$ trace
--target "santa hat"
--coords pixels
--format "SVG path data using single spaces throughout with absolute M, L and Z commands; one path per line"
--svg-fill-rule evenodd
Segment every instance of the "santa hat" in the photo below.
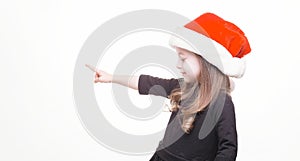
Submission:
M 226 75 L 238 78 L 242 77 L 245 71 L 245 62 L 242 58 L 251 51 L 249 43 L 243 31 L 238 27 L 234 24 L 223 19 L 214 14 L 210 13 L 204 13 L 194 20 L 186 24 L 184 27 L 180 28 L 180 32 L 192 34 L 197 39 L 191 44 L 181 38 L 174 36 L 171 37 L 169 42 L 172 47 L 179 47 L 193 52 L 200 55 L 210 63 L 218 68 L 222 72 Z

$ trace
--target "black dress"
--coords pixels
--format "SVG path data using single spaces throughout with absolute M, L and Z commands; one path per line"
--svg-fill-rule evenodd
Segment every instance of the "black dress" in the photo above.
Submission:
M 156 154 L 158 153 L 154 153 L 154 154 L 149 161 L 166 161 L 162 159 Z
M 216 100 L 208 106 L 209 107 L 195 115 L 194 126 L 190 134 L 185 134 L 181 128 L 182 116 L 179 109 L 177 112 L 172 112 L 163 138 L 156 150 L 150 161 L 235 161 L 237 153 L 237 136 L 236 127 L 234 106 L 230 96 L 224 92 L 220 92 L 220 93 Z M 141 75 L 139 79 L 138 88 L 140 94 L 151 94 L 166 97 L 170 94 L 172 90 L 179 87 L 179 79 L 163 79 L 146 75 Z M 155 87 L 160 86 L 160 89 Z

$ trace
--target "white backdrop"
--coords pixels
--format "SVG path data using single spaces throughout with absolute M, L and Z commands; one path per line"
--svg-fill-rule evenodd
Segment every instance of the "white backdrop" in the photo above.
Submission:
M 133 10 L 150 9 L 160 9 L 172 11 L 192 19 L 207 11 L 215 13 L 235 23 L 243 29 L 249 39 L 253 52 L 247 56 L 247 69 L 243 78 L 236 81 L 236 88 L 232 95 L 236 107 L 237 125 L 239 136 L 239 144 L 238 161 L 251 161 L 255 160 L 268 161 L 292 161 L 299 160 L 298 150 L 300 133 L 299 126 L 300 104 L 298 99 L 300 87 L 298 83 L 300 79 L 298 70 L 300 58 L 298 47 L 300 33 L 299 28 L 299 6 L 297 2 L 292 0 L 282 1 L 269 0 L 260 2 L 231 0 L 223 1 L 202 0 L 196 1 L 182 1 L 160 0 L 142 1 L 134 0 L 120 1 L 79 0 L 75 1 L 61 0 L 30 0 L 24 1 L 18 0 L 0 1 L 0 71 L 1 75 L 0 92 L 1 97 L 0 104 L 0 161 L 61 161 L 65 160 L 80 161 L 84 160 L 95 161 L 101 160 L 110 161 L 147 161 L 152 155 L 140 156 L 129 156 L 109 150 L 97 143 L 83 128 L 77 114 L 73 99 L 73 72 L 76 60 L 81 47 L 90 34 L 100 25 L 114 17 Z M 114 124 L 118 125 L 118 120 L 114 120 Z

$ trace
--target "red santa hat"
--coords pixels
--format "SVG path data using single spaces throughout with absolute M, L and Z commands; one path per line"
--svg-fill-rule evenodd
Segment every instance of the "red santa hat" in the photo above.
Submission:
M 183 27 L 179 29 L 197 36 L 196 42 L 199 40 L 201 46 L 192 47 L 196 44 L 189 45 L 189 43 L 178 37 L 174 36 L 171 37 L 169 42 L 171 46 L 183 48 L 193 52 L 200 55 L 210 63 L 218 68 L 220 71 L 229 76 L 238 78 L 242 77 L 245 71 L 245 62 L 242 58 L 247 54 L 250 53 L 251 49 L 247 38 L 242 30 L 234 24 L 223 19 L 214 14 L 210 13 L 204 13 L 194 20 L 188 23 Z M 203 42 L 210 42 L 214 48 L 208 47 L 207 43 L 201 44 Z M 200 48 L 200 51 L 196 50 Z

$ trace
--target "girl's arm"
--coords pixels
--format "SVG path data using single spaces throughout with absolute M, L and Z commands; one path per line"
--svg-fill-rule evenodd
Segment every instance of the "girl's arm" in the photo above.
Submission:
M 101 83 L 115 83 L 134 89 L 139 91 L 139 93 L 144 95 L 148 94 L 152 94 L 154 95 L 167 97 L 171 92 L 174 88 L 179 88 L 179 84 L 178 80 L 173 78 L 171 79 L 164 79 L 147 75 L 136 76 L 124 75 L 113 75 L 106 72 L 102 70 L 97 69 L 91 66 L 87 65 L 91 70 L 95 72 L 95 77 L 94 82 L 96 83 L 100 82 Z
M 136 90 L 138 89 L 138 84 L 139 76 L 120 75 L 113 75 L 106 72 L 102 70 L 97 69 L 95 75 L 95 77 L 94 82 L 96 83 L 100 82 L 101 83 L 116 83 Z

